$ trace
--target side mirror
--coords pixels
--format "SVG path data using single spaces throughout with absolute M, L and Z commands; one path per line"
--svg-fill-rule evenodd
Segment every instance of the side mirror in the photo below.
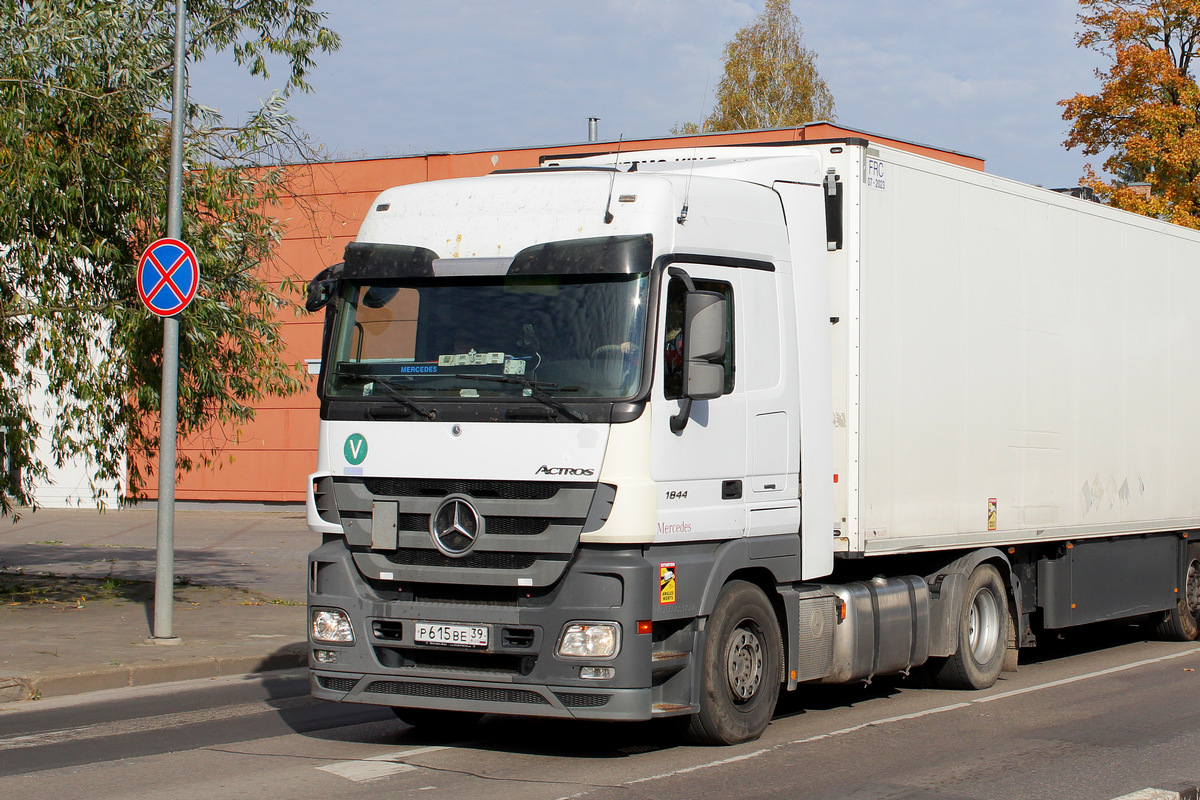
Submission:
M 724 361 L 727 335 L 727 301 L 721 293 L 711 291 L 691 289 L 685 296 L 685 313 L 683 325 L 683 355 L 682 374 L 684 398 L 678 413 L 670 419 L 671 432 L 680 433 L 685 428 L 690 418 L 692 400 L 711 400 L 723 395 L 725 379 Z
M 723 363 L 726 344 L 726 300 L 722 294 L 714 291 L 690 291 L 685 298 L 684 356 L 682 373 L 684 393 L 686 397 L 697 400 L 715 399 L 723 394 L 725 377 Z
M 305 307 L 306 311 L 313 312 L 325 307 L 332 299 L 336 290 L 337 280 L 330 277 L 334 270 L 340 271 L 341 264 L 337 264 L 321 271 L 309 282 Z

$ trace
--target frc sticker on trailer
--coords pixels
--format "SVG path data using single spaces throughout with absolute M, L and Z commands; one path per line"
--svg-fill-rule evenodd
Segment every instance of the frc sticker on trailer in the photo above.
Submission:
M 884 166 L 884 162 L 877 159 L 867 158 L 864 165 L 864 182 L 869 187 L 881 190 L 886 190 L 886 182 Z
M 997 531 L 997 498 L 990 498 L 988 502 L 988 531 Z
M 677 593 L 676 588 L 676 564 L 672 561 L 659 564 L 660 578 L 659 601 L 660 605 L 673 604 L 676 602 Z

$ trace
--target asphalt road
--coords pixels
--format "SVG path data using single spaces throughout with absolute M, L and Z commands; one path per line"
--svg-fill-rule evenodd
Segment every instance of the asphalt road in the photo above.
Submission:
M 915 679 L 880 679 L 870 686 L 812 687 L 785 697 L 768 732 L 757 742 L 726 748 L 700 748 L 679 744 L 671 725 L 574 723 L 491 718 L 449 740 L 428 739 L 397 722 L 387 709 L 334 705 L 310 700 L 302 671 L 261 679 L 220 679 L 0 706 L 0 798 L 68 799 L 340 797 L 523 800 L 661 798 L 865 799 L 934 798 L 941 800 L 1107 800 L 1149 787 L 1167 789 L 1200 782 L 1200 646 L 1143 641 L 1137 629 L 1085 630 L 1032 654 L 1018 671 L 986 692 L 954 692 L 919 688 Z

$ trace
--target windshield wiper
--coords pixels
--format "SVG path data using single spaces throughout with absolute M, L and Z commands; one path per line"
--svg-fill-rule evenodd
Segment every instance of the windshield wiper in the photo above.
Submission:
M 519 375 L 490 375 L 456 373 L 452 376 L 458 378 L 517 384 L 530 390 L 529 396 L 545 405 L 558 411 L 570 419 L 581 422 L 585 421 L 585 417 L 558 400 L 544 390 L 544 388 L 556 388 L 557 384 L 553 383 L 534 381 Z
M 387 395 L 406 408 L 427 420 L 433 420 L 437 415 L 433 412 L 425 409 L 405 396 L 403 392 L 408 388 L 385 378 L 374 376 L 371 381 L 376 385 L 382 387 Z
M 338 370 L 337 377 L 348 378 L 377 386 L 384 389 L 384 394 L 415 414 L 428 420 L 432 420 L 436 417 L 435 413 L 425 409 L 402 394 L 408 387 L 385 378 L 378 376 L 370 376 L 357 374 L 352 371 Z

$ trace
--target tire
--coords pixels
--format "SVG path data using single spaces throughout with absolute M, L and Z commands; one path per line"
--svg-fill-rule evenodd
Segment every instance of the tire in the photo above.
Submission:
M 483 713 L 435 709 L 393 707 L 392 710 L 400 721 L 416 729 L 421 733 L 439 737 L 459 736 L 477 724 L 482 717 Z
M 1196 641 L 1200 632 L 1200 547 L 1194 544 L 1189 546 L 1187 551 L 1188 561 L 1184 590 L 1176 606 L 1164 613 L 1156 628 L 1156 633 L 1159 638 L 1169 641 L 1183 642 Z
M 700 711 L 690 718 L 686 734 L 688 739 L 698 744 L 729 745 L 758 738 L 765 730 L 773 715 L 780 691 L 782 652 L 779 624 L 770 601 L 757 586 L 743 581 L 734 581 L 724 586 L 707 623 L 702 669 Z
M 998 570 L 990 564 L 982 564 L 973 571 L 967 582 L 961 606 L 958 610 L 958 648 L 954 654 L 931 663 L 935 683 L 943 688 L 966 689 L 986 689 L 996 682 L 1004 665 L 1008 641 L 1009 612 L 1004 582 Z

